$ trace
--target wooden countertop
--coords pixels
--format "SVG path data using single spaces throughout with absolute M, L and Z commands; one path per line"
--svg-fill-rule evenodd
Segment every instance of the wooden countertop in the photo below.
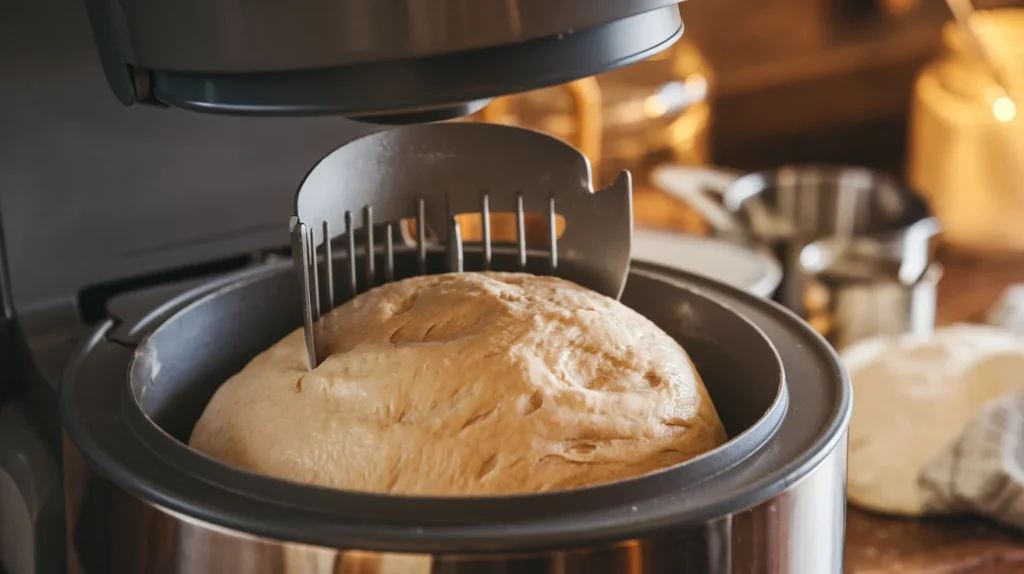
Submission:
M 915 520 L 877 516 L 851 507 L 848 511 L 846 566 L 846 574 L 879 574 L 902 573 L 927 574 L 1001 574 L 1024 573 L 1024 536 L 972 518 Z M 948 323 L 981 319 L 1007 285 L 1024 281 L 1024 261 L 980 261 L 951 256 L 943 256 L 945 271 L 939 291 L 938 322 Z M 701 233 L 705 227 L 698 217 L 675 199 L 651 190 L 637 190 L 634 204 L 637 225 Z

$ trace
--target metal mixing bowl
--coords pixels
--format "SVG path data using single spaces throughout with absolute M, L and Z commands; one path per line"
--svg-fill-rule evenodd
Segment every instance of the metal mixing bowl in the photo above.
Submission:
M 850 385 L 833 351 L 822 338 L 782 307 L 713 281 L 651 265 L 634 264 L 622 301 L 655 322 L 684 346 L 700 372 L 731 437 L 726 445 L 681 465 L 635 479 L 578 490 L 503 497 L 441 498 L 376 495 L 325 489 L 259 476 L 224 465 L 189 449 L 184 442 L 215 388 L 255 356 L 301 324 L 296 285 L 290 263 L 271 264 L 159 301 L 137 297 L 137 308 L 122 303 L 120 316 L 103 323 L 76 356 L 61 389 L 60 404 L 66 433 L 65 482 L 67 489 L 72 571 L 112 574 L 277 572 L 288 573 L 386 572 L 401 560 L 401 572 L 737 572 L 820 573 L 841 571 L 845 510 L 846 429 L 851 409 Z M 412 274 L 416 259 L 407 253 L 398 258 L 405 275 Z M 442 266 L 439 253 L 431 265 Z

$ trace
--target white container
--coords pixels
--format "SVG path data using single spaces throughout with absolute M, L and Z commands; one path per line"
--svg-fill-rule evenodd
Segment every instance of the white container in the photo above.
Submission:
M 908 164 L 908 182 L 927 199 L 943 227 L 943 242 L 959 251 L 979 253 L 1024 253 L 1024 169 L 1024 102 L 1018 102 L 1019 111 L 994 82 L 989 72 L 973 54 L 955 23 L 948 23 L 943 32 L 944 54 L 922 71 L 916 82 L 910 122 Z M 1024 36 L 1024 9 L 1005 9 L 978 13 L 975 23 L 980 37 L 995 60 L 1006 64 L 1005 74 L 1011 82 L 1024 84 L 1024 44 L 1018 40 Z

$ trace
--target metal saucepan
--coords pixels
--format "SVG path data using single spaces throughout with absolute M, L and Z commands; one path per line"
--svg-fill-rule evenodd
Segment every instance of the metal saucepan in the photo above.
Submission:
M 926 218 L 904 229 L 879 235 L 850 238 L 829 238 L 808 244 L 801 253 L 801 270 L 805 279 L 802 304 L 806 320 L 840 349 L 860 339 L 881 334 L 913 333 L 922 336 L 930 335 L 935 325 L 937 287 L 943 271 L 941 265 L 931 260 L 931 241 L 941 230 L 935 218 Z
M 917 241 L 922 233 L 930 238 L 935 233 L 929 230 L 935 220 L 919 228 L 914 225 L 930 217 L 927 207 L 921 199 L 883 174 L 862 167 L 804 165 L 742 175 L 728 170 L 671 166 L 661 167 L 652 175 L 656 184 L 681 199 L 704 216 L 715 235 L 742 242 L 769 246 L 784 266 L 784 279 L 776 297 L 782 304 L 806 317 L 805 301 L 806 281 L 801 258 L 805 247 L 815 242 L 828 239 L 846 242 L 855 238 L 858 250 L 906 248 L 896 260 L 908 262 L 904 274 L 910 273 L 916 265 L 923 274 L 930 253 L 926 242 Z M 902 239 L 908 232 L 910 240 Z

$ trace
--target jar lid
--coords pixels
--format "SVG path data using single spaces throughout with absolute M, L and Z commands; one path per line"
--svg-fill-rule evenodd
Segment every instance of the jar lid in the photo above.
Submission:
M 1004 8 L 1006 9 L 978 10 L 971 17 L 972 26 L 985 44 L 985 48 L 997 62 L 1021 63 L 1019 72 L 1024 72 L 1024 46 L 1018 40 L 1024 33 L 1024 8 Z M 956 20 L 945 23 L 942 32 L 942 44 L 946 49 L 955 54 L 975 58 L 973 51 Z

